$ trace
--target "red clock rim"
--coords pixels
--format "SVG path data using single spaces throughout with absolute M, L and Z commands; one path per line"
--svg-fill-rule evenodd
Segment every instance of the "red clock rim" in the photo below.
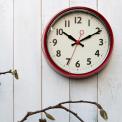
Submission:
M 42 39 L 43 41 L 42 48 L 46 57 L 47 58 L 49 63 L 53 68 L 55 70 L 59 73 L 67 77 L 74 78 L 85 78 L 93 75 L 97 73 L 103 69 L 108 62 L 111 56 L 113 48 L 114 43 L 114 39 L 113 34 L 111 27 L 108 22 L 103 15 L 102 15 L 95 10 L 91 9 L 92 8 L 78 6 L 76 7 L 71 7 L 63 10 L 54 16 L 48 24 L 45 30 L 43 35 L 43 39 Z M 96 15 L 102 20 L 106 27 L 109 32 L 110 40 L 110 49 L 108 54 L 106 58 L 102 64 L 95 69 L 89 72 L 81 74 L 74 74 L 66 71 L 61 68 L 57 65 L 55 63 L 50 56 L 49 51 L 48 53 L 47 42 L 47 35 L 48 29 L 49 29 L 51 25 L 57 17 L 65 13 L 66 12 L 73 10 L 79 10 L 77 9 L 85 10 L 90 12 Z

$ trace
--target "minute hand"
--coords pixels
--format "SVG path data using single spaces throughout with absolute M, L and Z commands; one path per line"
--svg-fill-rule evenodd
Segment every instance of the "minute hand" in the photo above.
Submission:
M 101 34 L 99 33 L 103 30 L 98 30 L 98 31 L 90 35 L 89 35 L 86 37 L 80 40 L 80 42 L 84 41 L 84 40 L 88 39 L 97 34 Z
M 89 35 L 79 41 L 81 42 L 88 39 L 97 34 L 101 34 L 99 33 L 103 30 L 98 30 L 98 31 L 90 35 Z M 77 43 L 73 43 L 72 46 L 73 46 Z

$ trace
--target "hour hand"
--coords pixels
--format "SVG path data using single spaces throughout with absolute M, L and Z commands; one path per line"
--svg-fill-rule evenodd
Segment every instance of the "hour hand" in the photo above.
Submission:
M 68 38 L 76 43 L 77 41 L 74 37 L 70 35 L 63 31 L 63 34 L 67 36 Z M 84 47 L 84 45 L 80 43 L 81 46 Z
M 71 38 L 71 40 L 76 42 L 76 39 L 72 36 L 63 31 L 64 36 L 65 34 L 70 40 Z

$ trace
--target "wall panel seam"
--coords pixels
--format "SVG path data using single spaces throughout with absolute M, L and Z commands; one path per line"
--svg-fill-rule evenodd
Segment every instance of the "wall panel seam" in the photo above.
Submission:
M 14 33 L 14 0 L 13 1 L 13 71 L 15 67 L 15 60 L 14 62 L 15 58 L 14 59 L 15 48 L 14 50 L 15 46 Z M 15 86 L 14 82 L 15 80 L 13 75 L 13 122 L 14 122 L 15 114 L 14 116 L 15 112 L 15 105 L 14 107 L 15 100 L 14 102 L 15 98 L 14 100 L 15 97 L 14 91 L 15 92 L 14 86 L 15 88 L 14 84 Z
M 42 70 L 43 66 L 42 68 L 42 52 L 43 54 L 42 50 L 41 46 L 42 46 L 42 0 L 40 0 L 40 2 L 41 6 L 40 4 L 41 9 L 40 7 L 41 15 L 41 34 L 40 43 L 41 45 L 40 45 L 41 59 L 41 109 L 43 109 L 43 102 L 42 104 L 43 99 L 42 101 L 43 95 L 43 87 L 42 76 L 43 78 Z M 43 116 L 42 115 L 44 114 L 41 113 L 41 119 Z

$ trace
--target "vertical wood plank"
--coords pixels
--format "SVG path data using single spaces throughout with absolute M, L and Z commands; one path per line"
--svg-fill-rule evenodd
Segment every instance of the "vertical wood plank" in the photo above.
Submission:
M 70 99 L 73 100 L 84 100 L 97 101 L 97 75 L 94 76 L 87 79 L 72 80 L 71 78 L 70 82 Z M 75 105 L 71 104 L 70 107 L 73 110 L 78 113 L 85 122 L 96 122 L 97 120 L 97 111 L 96 107 L 92 106 L 93 105 L 83 104 L 79 104 Z M 91 0 L 93 1 L 89 0 L 70 0 L 70 6 L 83 6 L 92 8 L 97 10 L 97 4 L 96 0 Z M 79 122 L 77 119 L 72 116 L 70 118 L 70 122 Z
M 82 6 L 89 7 L 93 9 L 96 9 L 97 11 L 97 2 L 96 1 L 98 0 L 86 0 L 88 1 L 84 0 L 69 0 L 70 4 L 70 6 Z
M 1 0 L 0 3 L 0 72 L 9 70 L 10 69 L 13 67 L 13 45 L 12 47 L 13 41 L 13 1 L 11 0 Z M 0 78 L 0 111 L 0 121 L 3 122 L 13 122 L 13 79 L 11 75 L 1 75 Z
M 68 79 L 63 77 L 58 74 L 53 70 L 50 67 L 47 63 L 46 59 L 45 58 L 43 54 L 42 67 L 42 71 L 43 69 L 42 76 L 42 90 L 43 106 L 42 106 L 43 108 L 48 106 L 53 105 L 62 101 L 70 100 L 69 99 L 69 83 Z M 46 26 L 51 18 L 60 11 L 65 8 L 67 8 L 69 3 L 68 0 L 61 0 L 63 1 L 55 0 L 42 0 L 42 27 L 43 31 Z M 58 110 L 50 111 L 50 113 L 54 115 L 56 119 L 56 121 L 54 122 L 60 122 L 58 121 L 64 122 L 68 122 L 69 120 L 69 115 L 67 114 L 63 111 Z M 49 122 L 51 122 L 50 120 Z
M 121 37 L 122 17 L 121 11 L 122 9 L 122 1 L 120 0 L 116 1 L 112 0 L 107 1 L 105 0 L 101 0 L 103 1 L 99 1 L 99 12 L 101 12 L 107 19 L 112 27 L 114 34 L 115 43 L 114 48 L 113 55 L 108 66 L 100 73 L 98 78 L 99 82 L 98 88 L 99 88 L 98 92 L 99 94 L 98 101 L 104 106 L 108 113 L 109 117 L 108 122 L 121 122 L 122 120 L 121 115 L 122 111 L 121 107 L 122 101 L 122 79 L 121 75 L 122 71 L 121 65 L 122 59 L 122 50 L 121 46 L 122 44 Z M 99 116 L 99 122 L 103 122 L 103 121 Z
M 14 0 L 14 48 L 14 64 L 15 66 L 18 70 L 20 76 L 20 80 L 16 82 L 15 81 L 14 89 L 15 93 L 14 94 L 14 109 L 15 107 L 14 116 L 14 121 L 16 122 L 22 118 L 28 111 L 33 111 L 37 110 L 41 108 L 41 58 L 40 60 L 41 50 L 40 38 L 41 28 L 41 14 L 40 10 L 41 4 L 40 0 Z M 28 119 L 28 121 L 38 121 L 38 117 L 40 117 L 40 115 Z

